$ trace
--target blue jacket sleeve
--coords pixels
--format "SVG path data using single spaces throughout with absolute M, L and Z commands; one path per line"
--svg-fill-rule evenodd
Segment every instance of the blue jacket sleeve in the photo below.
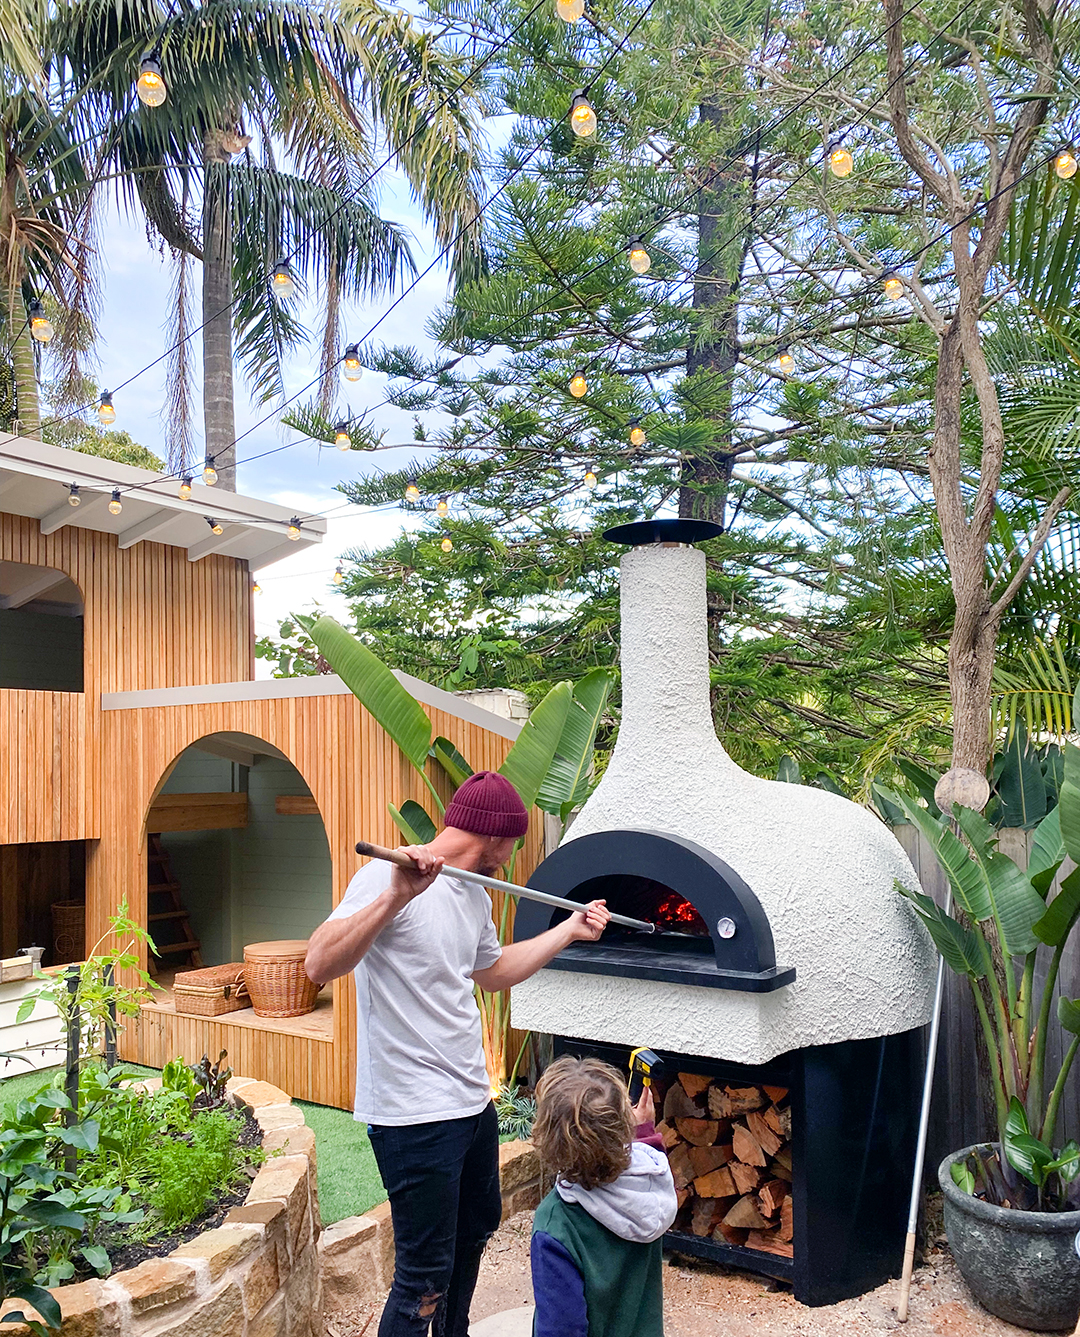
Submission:
M 535 1306 L 535 1320 L 534 1337 L 588 1337 L 588 1322 L 583 1278 L 569 1253 L 559 1241 L 544 1232 L 534 1232 L 531 1243 L 531 1266 Z

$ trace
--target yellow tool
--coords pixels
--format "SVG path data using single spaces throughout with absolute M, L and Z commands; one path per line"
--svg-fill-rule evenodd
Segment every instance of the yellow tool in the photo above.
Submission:
M 663 1072 L 663 1060 L 653 1051 L 647 1048 L 637 1048 L 631 1052 L 629 1064 L 630 1075 L 629 1098 L 632 1105 L 636 1105 L 640 1099 L 644 1089 L 651 1087 L 653 1078 L 661 1076 Z

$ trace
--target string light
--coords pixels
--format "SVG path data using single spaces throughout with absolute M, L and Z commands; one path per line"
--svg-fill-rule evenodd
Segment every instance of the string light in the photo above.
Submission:
M 406 502 L 415 503 L 420 501 L 421 492 L 414 479 L 410 479 L 407 484 L 404 495 Z
M 444 553 L 450 553 L 453 549 L 453 540 L 447 535 L 441 540 L 441 548 Z
M 1054 171 L 1061 180 L 1070 180 L 1077 172 L 1077 160 L 1071 149 L 1063 149 L 1056 157 L 1054 161 Z
M 341 562 L 339 561 L 332 577 L 334 585 L 339 586 L 344 582 L 344 574 Z
M 569 382 L 569 391 L 572 396 L 578 399 L 582 398 L 587 393 L 588 387 L 587 381 L 583 371 L 577 371 Z
M 640 447 L 644 445 L 647 439 L 645 431 L 640 424 L 640 420 L 635 418 L 629 421 L 629 438 L 630 444 L 636 447 Z
M 573 97 L 570 113 L 570 121 L 573 131 L 578 137 L 587 138 L 592 136 L 596 132 L 598 123 L 595 111 L 589 102 L 583 90 L 579 90 Z
M 289 265 L 286 259 L 281 259 L 272 271 L 271 280 L 272 290 L 275 296 L 281 299 L 290 299 L 296 295 L 296 285 Z
M 104 425 L 110 425 L 115 421 L 116 417 L 115 409 L 113 405 L 111 392 L 106 391 L 102 391 L 98 408 L 98 413 L 99 421 Z
M 214 465 L 214 456 L 209 456 L 206 460 L 203 471 L 203 481 L 206 486 L 214 486 L 218 480 L 218 475 Z
M 167 86 L 163 77 L 160 63 L 156 52 L 151 52 L 142 59 L 136 85 L 136 89 L 139 100 L 146 106 L 155 107 L 162 105 L 167 100 Z
M 223 526 L 217 520 L 210 517 L 206 517 L 206 521 L 212 532 L 216 537 L 223 533 Z
M 29 305 L 30 331 L 33 338 L 40 343 L 48 343 L 55 334 L 55 329 L 53 325 L 45 316 L 42 304 L 38 299 L 33 299 Z
M 436 506 L 436 513 L 441 517 L 447 516 L 449 509 L 449 504 L 446 497 L 441 497 Z
M 568 23 L 576 23 L 583 16 L 585 8 L 585 0 L 556 0 L 556 13 L 562 20 Z
M 69 488 L 69 493 L 68 502 L 71 507 L 78 507 L 81 503 L 79 484 L 72 483 Z
M 289 540 L 294 541 L 298 540 L 301 536 L 300 520 L 298 516 L 293 516 L 291 519 L 287 529 L 287 536 Z
M 853 157 L 849 150 L 839 145 L 831 151 L 829 157 L 829 163 L 832 173 L 839 178 L 845 178 L 851 174 L 854 164 Z
M 189 476 L 185 476 L 182 481 L 178 489 L 178 495 L 180 499 L 186 501 L 190 499 L 192 492 L 192 480 Z
M 358 344 L 350 344 L 345 351 L 343 362 L 343 375 L 347 381 L 355 383 L 361 379 L 363 369 L 360 361 Z
M 336 423 L 334 443 L 337 448 L 342 451 L 348 451 L 351 447 L 352 443 L 348 430 L 348 424 L 343 421 Z
M 790 374 L 794 369 L 795 361 L 789 348 L 786 347 L 779 350 L 776 360 L 781 373 L 786 376 Z
M 884 291 L 886 296 L 889 300 L 896 301 L 902 298 L 904 291 L 903 285 L 900 279 L 894 273 L 885 277 L 883 284 Z
M 591 467 L 586 472 L 584 478 L 584 482 L 587 487 L 591 489 L 596 487 L 598 482 L 597 475 Z
M 640 238 L 636 238 L 631 241 L 628 250 L 628 257 L 631 268 L 637 275 L 645 275 L 651 267 L 651 259 Z
M 108 507 L 109 512 L 114 515 L 119 515 L 122 511 L 121 493 L 119 488 L 113 488 L 112 495 Z

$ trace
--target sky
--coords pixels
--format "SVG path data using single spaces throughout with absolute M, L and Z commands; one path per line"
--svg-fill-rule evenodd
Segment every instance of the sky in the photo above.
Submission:
M 255 427 L 275 406 L 251 404 L 238 370 L 236 386 L 236 435 L 255 429 L 238 444 L 238 491 L 309 515 L 333 510 L 323 544 L 306 548 L 256 573 L 261 592 L 255 596 L 256 634 L 277 633 L 279 623 L 293 611 L 308 611 L 315 603 L 344 620 L 348 608 L 331 581 L 339 555 L 348 549 L 383 546 L 401 530 L 404 512 L 394 508 L 371 509 L 348 505 L 335 485 L 374 469 L 395 470 L 419 453 L 410 446 L 377 454 L 341 452 L 307 442 L 252 460 L 298 437 L 274 419 Z M 168 258 L 148 243 L 141 220 L 114 212 L 101 230 L 105 284 L 97 378 L 106 390 L 130 379 L 166 350 L 165 328 L 172 274 Z M 164 459 L 166 452 L 162 419 L 165 367 L 162 362 L 114 394 L 116 425 Z M 440 265 L 424 278 L 378 328 L 373 343 L 408 344 L 430 353 L 436 347 L 423 334 L 429 316 L 447 294 L 447 271 Z M 341 383 L 339 407 L 355 416 L 371 408 L 373 428 L 387 431 L 386 443 L 413 441 L 413 415 L 387 406 L 376 407 L 385 396 L 388 378 L 367 370 L 358 384 Z M 383 173 L 381 214 L 408 228 L 418 270 L 423 270 L 439 250 L 400 177 Z M 342 316 L 343 342 L 360 340 L 393 302 L 394 294 L 366 304 L 348 304 Z M 286 369 L 287 394 L 296 393 L 318 374 L 318 340 L 293 352 Z M 257 659 L 256 677 L 270 677 L 273 665 Z M 195 450 L 201 459 L 201 396 Z M 318 294 L 309 294 L 312 311 Z

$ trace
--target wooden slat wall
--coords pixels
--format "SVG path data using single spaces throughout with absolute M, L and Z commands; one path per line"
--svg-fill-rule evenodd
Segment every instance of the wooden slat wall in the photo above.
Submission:
M 103 765 L 114 781 L 103 794 L 101 840 L 91 852 L 88 870 L 88 941 L 106 931 L 108 916 L 125 897 L 134 918 L 146 922 L 145 815 L 177 756 L 197 739 L 219 731 L 245 731 L 280 749 L 298 769 L 315 798 L 324 821 L 333 865 L 333 900 L 336 905 L 361 861 L 353 849 L 361 835 L 384 845 L 399 842 L 385 805 L 413 798 L 430 808 L 430 796 L 395 746 L 351 695 L 248 701 L 110 711 L 104 714 Z M 279 1082 L 296 1095 L 275 1064 L 291 1064 L 314 1101 L 349 1108 L 352 1100 L 355 1011 L 351 979 L 335 983 L 333 1046 L 310 1040 L 296 1041 L 294 1048 L 246 1035 L 227 1047 L 235 1069 Z M 510 745 L 505 738 L 437 710 L 429 710 L 435 731 L 449 738 L 477 769 L 497 769 Z M 524 876 L 538 861 L 544 825 L 537 813 L 517 870 Z M 192 1023 L 200 1028 L 189 1037 L 199 1055 L 217 1045 L 222 1024 Z M 127 1057 L 136 1059 L 140 1045 L 146 1062 L 164 1041 L 151 1035 L 147 1040 L 127 1039 Z M 333 1052 L 311 1058 L 303 1046 L 320 1046 Z M 445 799 L 450 791 L 439 772 L 431 772 Z M 245 1067 L 238 1059 L 234 1043 L 245 1044 Z
M 102 830 L 99 693 L 242 680 L 252 677 L 250 578 L 245 561 L 213 555 L 191 564 L 184 549 L 147 541 L 121 551 L 114 536 L 69 526 L 44 537 L 36 520 L 0 513 L 0 560 L 54 568 L 67 574 L 80 589 L 84 603 L 84 693 L 78 694 L 0 689 L 0 844 L 96 838 Z
M 993 1136 L 994 1113 L 984 1098 L 986 1079 L 979 1077 L 981 1060 L 977 1038 L 978 1025 L 968 981 L 947 970 L 941 1037 L 936 1071 L 928 1161 L 931 1172 L 946 1154 Z M 943 905 L 948 883 L 931 848 L 915 828 L 907 824 L 893 830 L 914 865 L 924 891 Z M 1074 1069 L 1062 1102 L 1055 1140 L 1062 1144 L 1070 1138 L 1080 1138 L 1080 1069 Z M 1074 937 L 1062 963 L 1056 994 L 1074 998 L 1080 995 L 1080 942 Z M 1033 834 L 1018 830 L 1001 831 L 998 848 L 1023 868 L 1028 864 Z M 1055 1079 L 1063 1054 L 1061 1030 L 1054 1021 L 1048 1052 L 1048 1084 Z M 1049 951 L 1040 951 L 1039 982 L 1045 979 Z M 1067 876 L 1074 865 L 1067 861 L 1060 876 Z M 1049 893 L 1055 896 L 1060 884 L 1060 877 Z

